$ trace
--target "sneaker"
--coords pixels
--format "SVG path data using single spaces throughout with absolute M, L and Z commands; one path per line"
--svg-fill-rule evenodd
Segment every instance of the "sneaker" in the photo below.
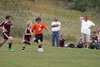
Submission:
M 13 49 L 11 48 L 8 49 L 10 50 L 8 51 L 13 52 Z

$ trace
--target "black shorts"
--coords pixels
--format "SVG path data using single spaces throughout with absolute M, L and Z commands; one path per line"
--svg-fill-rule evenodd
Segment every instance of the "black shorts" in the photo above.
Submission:
M 36 40 L 34 40 L 37 44 L 39 40 L 42 42 L 43 42 L 43 34 L 36 34 L 35 36 Z
M 23 43 L 29 45 L 30 45 L 32 44 L 28 41 L 24 41 Z
M 3 39 L 8 40 L 10 36 L 11 35 L 4 32 L 3 33 Z

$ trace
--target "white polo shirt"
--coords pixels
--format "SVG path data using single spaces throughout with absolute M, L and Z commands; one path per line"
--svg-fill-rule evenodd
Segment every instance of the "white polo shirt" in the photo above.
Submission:
M 82 19 L 81 31 L 81 33 L 90 35 L 91 33 L 91 29 L 90 28 L 91 26 L 95 26 L 95 25 L 92 21 L 88 20 L 87 21 L 83 20 Z
M 54 25 L 59 24 L 59 26 L 57 27 L 52 27 L 52 31 L 60 31 L 61 24 L 58 20 L 57 22 L 53 21 L 51 25 Z

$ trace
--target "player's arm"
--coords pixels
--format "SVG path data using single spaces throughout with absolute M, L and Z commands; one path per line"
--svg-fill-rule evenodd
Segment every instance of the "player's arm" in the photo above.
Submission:
M 50 30 L 47 28 L 46 30 L 51 34 L 52 34 L 51 30 Z
M 43 26 L 48 32 L 52 34 L 52 33 L 44 23 Z
M 33 34 L 31 30 L 30 31 L 31 36 L 33 36 Z
M 11 27 L 12 28 L 14 28 L 13 24 Z
M 25 33 L 25 35 L 34 35 L 31 33 Z
M 35 28 L 35 24 L 34 24 L 31 29 L 32 32 Z
M 26 32 L 29 30 L 27 28 L 25 31 L 25 35 L 28 35 L 26 36 L 31 35 L 32 35 L 32 31 L 30 29 L 30 33 Z
M 32 40 L 33 36 L 33 34 L 31 30 L 30 31 L 31 36 L 30 40 Z
M 3 30 L 3 27 L 4 23 L 3 21 L 0 25 L 0 30 Z
M 4 28 L 3 27 L 3 26 L 5 22 L 2 22 L 0 25 L 0 30 L 2 30 L 6 32 L 8 31 Z
M 0 30 L 3 30 L 3 27 L 0 26 Z
M 8 31 L 5 29 L 1 26 L 0 26 L 0 30 L 2 30 L 6 32 Z
M 14 28 L 14 26 L 11 22 L 11 28 Z

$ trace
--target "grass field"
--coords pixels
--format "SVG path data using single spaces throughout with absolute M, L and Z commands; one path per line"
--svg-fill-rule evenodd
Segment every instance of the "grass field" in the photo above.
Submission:
M 13 46 L 14 52 L 9 52 L 7 48 L 8 48 L 8 45 L 6 44 L 4 45 L 2 45 L 4 46 L 0 48 L 0 67 L 100 67 L 100 51 L 98 50 L 93 50 L 79 49 L 63 48 L 56 48 L 56 47 L 54 48 L 50 46 L 45 45 L 43 46 L 44 50 L 44 53 L 41 54 L 37 52 L 37 46 L 35 45 L 28 46 L 25 51 L 21 51 L 21 47 L 23 46 L 19 45 L 15 45 L 15 43 Z

